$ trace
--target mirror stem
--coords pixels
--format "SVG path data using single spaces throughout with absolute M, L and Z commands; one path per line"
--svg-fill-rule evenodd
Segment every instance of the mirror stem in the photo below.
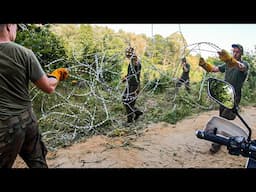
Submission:
M 249 142 L 251 139 L 251 132 L 252 132 L 250 127 L 249 126 L 240 115 L 238 112 L 238 109 L 236 109 L 235 112 L 236 114 L 239 118 L 244 124 L 248 130 L 249 131 L 248 140 Z

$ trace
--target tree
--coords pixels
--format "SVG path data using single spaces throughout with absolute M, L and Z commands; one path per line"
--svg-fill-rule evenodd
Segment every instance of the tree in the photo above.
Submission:
M 59 59 L 65 59 L 66 55 L 65 50 L 63 46 L 63 42 L 53 33 L 49 30 L 50 26 L 48 25 L 46 26 L 42 25 L 31 24 L 27 24 L 27 30 L 22 31 L 18 33 L 17 34 L 16 42 L 32 50 L 35 54 L 39 60 L 43 68 L 48 64 L 53 61 Z M 63 63 L 59 63 L 55 68 L 59 67 L 63 67 Z

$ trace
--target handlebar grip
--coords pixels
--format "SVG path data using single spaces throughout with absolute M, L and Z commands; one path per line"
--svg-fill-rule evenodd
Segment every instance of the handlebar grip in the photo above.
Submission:
M 239 154 L 245 157 L 249 157 L 255 160 L 256 160 L 256 141 L 250 142 L 244 140 L 244 141 L 239 142 L 239 140 L 234 140 L 226 138 L 220 136 L 210 132 L 206 132 L 202 130 L 197 130 L 196 132 L 196 136 L 201 139 L 203 139 L 217 143 L 223 145 L 227 146 L 229 148 L 231 156 L 232 155 L 239 155 Z
M 229 139 L 219 136 L 215 135 L 216 134 L 206 132 L 201 130 L 197 130 L 196 133 L 196 135 L 198 138 L 207 140 L 223 145 L 228 146 L 229 144 Z

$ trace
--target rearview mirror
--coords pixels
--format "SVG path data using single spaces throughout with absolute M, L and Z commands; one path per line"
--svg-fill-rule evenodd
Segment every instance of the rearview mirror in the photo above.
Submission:
M 208 81 L 208 95 L 215 101 L 219 104 L 223 106 L 228 109 L 234 109 L 235 107 L 235 93 L 234 89 L 232 85 L 225 81 L 213 78 L 209 78 Z

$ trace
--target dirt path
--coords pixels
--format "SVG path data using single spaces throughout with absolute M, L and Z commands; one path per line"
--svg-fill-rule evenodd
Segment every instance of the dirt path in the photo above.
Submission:
M 94 136 L 84 142 L 76 144 L 67 148 L 63 148 L 55 152 L 50 152 L 47 157 L 48 163 L 50 168 L 145 168 L 230 168 L 243 168 L 247 159 L 240 157 L 228 155 L 226 148 L 222 147 L 218 154 L 210 155 L 209 150 L 211 143 L 207 141 L 199 139 L 195 136 L 195 131 L 199 129 L 203 129 L 207 121 L 213 116 L 218 115 L 218 111 L 211 111 L 188 118 L 174 125 L 163 123 L 152 124 L 137 133 L 137 135 L 116 137 Z M 252 138 L 256 138 L 256 107 L 243 107 L 241 114 L 253 130 Z M 25 167 L 24 163 L 18 158 L 13 167 Z M 240 125 L 243 125 L 237 118 L 235 122 Z

